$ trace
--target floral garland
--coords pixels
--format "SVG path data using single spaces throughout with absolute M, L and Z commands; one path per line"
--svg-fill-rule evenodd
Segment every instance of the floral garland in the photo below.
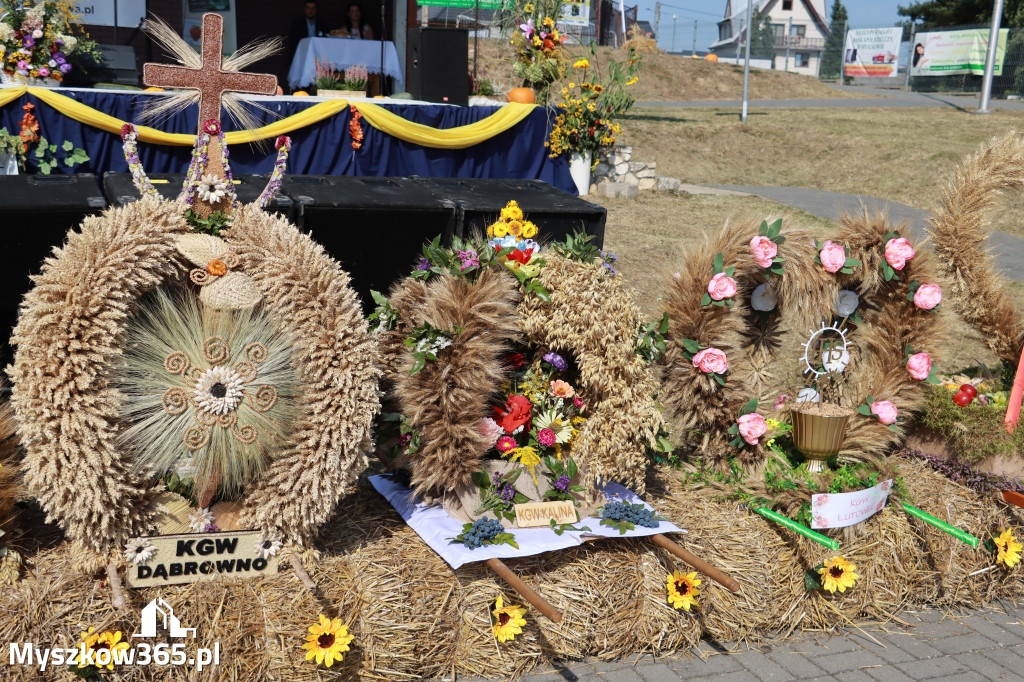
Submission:
M 358 150 L 362 147 L 364 136 L 360 121 L 363 116 L 354 105 L 350 105 L 351 118 L 349 124 L 349 133 L 352 140 L 351 145 L 354 150 Z
M 134 125 L 128 123 L 122 126 L 121 136 L 123 143 L 123 150 L 132 178 L 134 186 L 142 194 L 154 195 L 159 194 L 143 168 L 137 149 L 138 131 Z
M 286 168 L 288 154 L 291 148 L 292 141 L 290 137 L 282 135 L 278 137 L 275 143 L 275 148 L 278 152 L 274 164 L 274 168 L 267 186 L 260 195 L 256 203 L 260 208 L 264 208 L 279 191 Z
M 231 197 L 231 209 L 236 210 L 239 206 L 229 162 L 229 152 L 220 123 L 211 119 L 203 123 L 202 134 L 197 136 L 182 188 L 185 203 L 191 207 L 197 199 L 213 204 L 218 202 L 225 196 Z M 211 136 L 215 136 L 220 140 L 225 177 L 223 181 L 211 175 L 202 175 L 209 161 L 208 152 Z

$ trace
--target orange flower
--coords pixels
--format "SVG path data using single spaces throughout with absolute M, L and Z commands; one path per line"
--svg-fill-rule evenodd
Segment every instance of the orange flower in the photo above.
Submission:
M 227 265 L 222 261 L 218 259 L 214 259 L 207 264 L 206 271 L 211 275 L 219 277 L 224 275 L 227 273 L 228 269 Z

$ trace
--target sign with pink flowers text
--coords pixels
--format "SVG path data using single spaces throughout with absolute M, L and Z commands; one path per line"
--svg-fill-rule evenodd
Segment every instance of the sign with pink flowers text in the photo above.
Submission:
M 815 529 L 847 527 L 867 520 L 885 506 L 893 481 L 890 479 L 870 488 L 848 493 L 812 494 L 812 520 L 811 527 Z

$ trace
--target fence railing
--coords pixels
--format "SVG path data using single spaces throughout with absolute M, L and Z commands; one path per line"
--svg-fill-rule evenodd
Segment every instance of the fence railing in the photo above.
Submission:
M 812 37 L 793 35 L 784 35 L 782 36 L 774 36 L 774 47 L 777 49 L 784 49 L 788 46 L 791 49 L 814 50 L 823 50 L 825 43 L 824 39 Z

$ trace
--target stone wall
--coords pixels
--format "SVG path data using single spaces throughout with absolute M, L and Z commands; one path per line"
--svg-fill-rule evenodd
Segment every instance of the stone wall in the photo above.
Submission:
M 627 145 L 611 147 L 598 153 L 597 163 L 593 170 L 593 177 L 596 193 L 600 194 L 621 196 L 623 194 L 620 190 L 625 188 L 602 186 L 607 184 L 629 185 L 640 191 L 653 190 L 674 190 L 680 187 L 681 181 L 677 178 L 666 177 L 657 175 L 657 162 L 632 161 L 632 147 Z

